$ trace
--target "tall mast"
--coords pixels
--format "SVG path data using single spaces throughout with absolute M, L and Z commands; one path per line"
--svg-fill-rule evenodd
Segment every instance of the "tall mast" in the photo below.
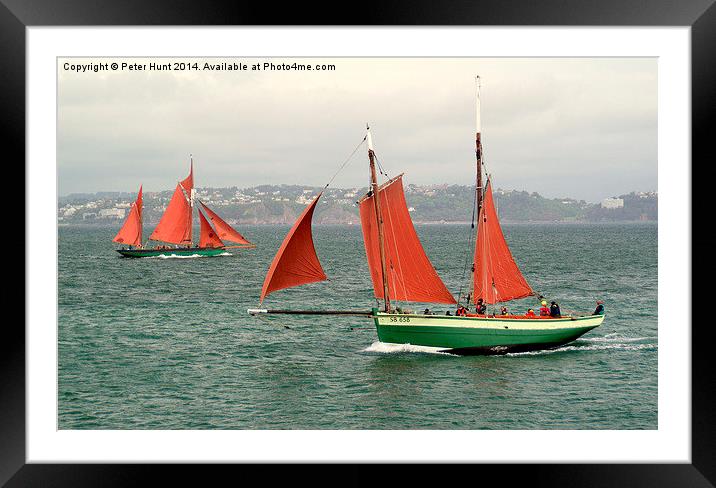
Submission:
M 374 157 L 374 153 L 370 129 L 367 125 L 367 133 L 368 151 L 371 180 L 371 186 L 374 199 L 374 204 L 378 233 L 378 237 L 381 265 L 381 270 L 383 285 L 385 312 L 390 312 L 390 302 L 388 290 L 388 278 L 386 266 L 386 261 L 384 243 L 383 222 L 378 191 L 378 185 Z
M 192 187 L 189 193 L 190 213 L 189 237 L 189 241 L 193 244 L 193 226 L 194 204 L 194 199 L 195 193 L 193 181 L 193 156 L 194 155 L 190 154 L 190 175 L 192 175 Z
M 139 215 L 139 239 L 140 247 L 143 247 L 143 211 L 142 184 L 140 184 L 140 187 L 137 200 L 141 200 L 140 206 L 137 210 Z M 137 201 L 135 201 L 135 206 L 137 205 Z
M 476 150 L 476 169 L 477 173 L 476 182 L 476 190 L 477 212 L 479 217 L 479 212 L 482 206 L 483 195 L 482 174 L 482 155 L 481 132 L 481 123 L 480 90 L 480 77 L 476 75 Z
M 479 227 L 480 211 L 482 207 L 483 199 L 482 166 L 481 122 L 480 91 L 480 77 L 476 75 L 476 136 L 475 143 L 476 165 L 476 184 L 475 188 L 476 196 L 476 226 L 475 233 L 479 232 Z M 470 284 L 470 291 L 468 294 L 467 304 L 469 305 L 471 297 L 474 303 L 478 297 L 473 297 L 475 269 L 476 264 L 473 260 Z M 475 238 L 475 246 L 477 246 L 477 238 Z M 475 256 L 475 248 L 472 255 Z

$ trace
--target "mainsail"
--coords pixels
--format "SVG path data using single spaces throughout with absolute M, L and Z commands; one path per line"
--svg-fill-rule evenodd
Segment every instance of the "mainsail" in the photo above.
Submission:
M 261 303 L 267 295 L 275 291 L 308 283 L 326 280 L 327 278 L 318 259 L 314 246 L 311 230 L 311 222 L 315 207 L 321 195 L 320 193 L 306 208 L 294 224 L 284 239 L 270 266 L 263 285 L 260 299 Z
M 177 244 L 191 244 L 192 216 L 192 209 L 188 200 L 184 193 L 180 182 L 176 188 L 167 208 L 161 218 L 159 223 L 150 237 L 151 240 L 162 241 Z
M 432 303 L 455 303 L 456 301 L 438 275 L 424 251 L 410 217 L 405 199 L 401 175 L 390 180 L 379 188 L 380 204 L 382 216 L 389 296 L 391 300 L 396 300 Z M 376 298 L 384 299 L 383 282 L 374 197 L 371 193 L 359 201 L 359 207 L 365 247 L 369 268 Z
M 252 245 L 249 241 L 244 238 L 241 234 L 234 229 L 214 212 L 210 209 L 202 202 L 200 201 L 202 207 L 208 218 L 213 223 L 219 238 L 223 241 L 233 242 L 239 244 Z
M 479 298 L 490 304 L 526 297 L 534 294 L 513 258 L 505 239 L 495 209 L 489 178 L 487 184 L 479 216 L 474 257 L 475 268 L 474 273 L 474 284 L 473 297 L 475 301 Z
M 142 187 L 140 186 L 138 197 L 131 207 L 128 216 L 118 234 L 114 237 L 113 241 L 116 242 L 129 245 L 136 247 L 141 247 L 142 241 Z

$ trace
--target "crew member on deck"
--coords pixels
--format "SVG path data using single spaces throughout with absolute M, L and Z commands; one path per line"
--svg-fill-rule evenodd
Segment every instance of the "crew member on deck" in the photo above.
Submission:
M 506 306 L 502 306 L 500 310 L 500 314 L 505 316 L 509 314 Z
M 554 301 L 552 301 L 550 307 L 550 316 L 553 317 L 557 318 L 561 317 L 561 311 L 559 305 Z
M 541 301 L 541 306 L 539 310 L 539 315 L 542 316 L 549 316 L 550 314 L 550 310 L 547 306 L 547 302 L 544 300 Z
M 526 313 L 526 316 L 529 317 L 534 317 L 536 316 L 534 310 L 531 308 L 529 308 Z
M 592 315 L 604 315 L 605 312 L 604 303 L 602 300 L 597 300 L 596 304 L 597 304 L 596 308 Z
M 485 303 L 484 303 L 482 298 L 479 298 L 476 305 L 476 313 L 482 315 L 486 314 L 487 308 Z

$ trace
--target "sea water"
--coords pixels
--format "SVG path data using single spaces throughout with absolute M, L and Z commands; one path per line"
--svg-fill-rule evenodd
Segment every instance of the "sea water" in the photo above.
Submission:
M 605 299 L 607 315 L 603 325 L 572 343 L 554 350 L 491 356 L 456 356 L 426 347 L 380 344 L 370 318 L 329 316 L 249 316 L 245 309 L 257 307 L 265 273 L 289 226 L 241 226 L 240 231 L 258 247 L 254 249 L 233 249 L 225 256 L 184 259 L 122 259 L 111 242 L 117 228 L 59 227 L 58 352 L 60 429 L 657 429 L 657 225 L 647 224 L 517 224 L 502 226 L 515 258 L 533 288 L 568 311 L 592 312 L 596 299 Z M 263 304 L 267 308 L 368 310 L 375 305 L 359 226 L 314 226 L 316 248 L 329 280 L 271 294 Z M 417 231 L 433 264 L 451 291 L 467 293 L 470 225 L 417 225 Z M 534 298 L 508 304 L 515 314 L 538 305 Z M 422 312 L 425 304 L 397 304 Z M 434 312 L 445 313 L 448 305 L 429 305 Z

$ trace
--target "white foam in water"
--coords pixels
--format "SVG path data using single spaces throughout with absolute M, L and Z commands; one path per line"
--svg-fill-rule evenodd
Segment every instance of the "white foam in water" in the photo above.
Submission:
M 443 352 L 444 348 L 431 347 L 427 346 L 420 346 L 408 344 L 403 344 L 385 343 L 378 341 L 376 341 L 366 348 L 362 350 L 363 352 L 386 353 L 419 353 L 436 354 L 453 356 L 455 355 L 445 352 Z
M 575 344 L 570 344 L 553 349 L 508 353 L 503 356 L 524 356 L 545 355 L 563 352 L 571 352 L 592 351 L 613 350 L 634 351 L 646 349 L 655 349 L 659 345 L 655 343 L 634 344 L 633 342 L 656 339 L 656 337 L 621 337 L 617 332 L 603 337 L 581 339 Z M 378 341 L 373 343 L 368 347 L 362 350 L 363 352 L 384 353 L 423 353 L 456 356 L 442 348 L 405 344 L 383 343 Z M 579 342 L 590 342 L 593 344 L 580 345 Z
M 187 255 L 189 256 L 183 255 L 179 255 L 172 254 L 168 255 L 151 256 L 148 258 L 171 259 L 189 259 L 198 258 L 213 257 L 209 256 L 197 254 Z M 231 256 L 232 254 L 228 252 L 224 252 L 215 256 Z
M 204 256 L 197 254 L 187 255 L 189 256 L 183 255 L 179 255 L 171 254 L 169 255 L 162 255 L 156 256 L 157 258 L 164 259 L 188 259 L 204 257 L 208 257 L 209 256 Z
M 518 356 L 543 355 L 564 352 L 598 351 L 605 350 L 614 350 L 635 351 L 637 350 L 657 348 L 657 344 L 638 344 L 618 343 L 614 343 L 587 345 L 588 346 L 568 345 L 554 349 L 533 351 L 513 353 L 506 354 L 506 356 Z
M 602 337 L 596 337 L 580 338 L 579 341 L 590 342 L 605 342 L 609 343 L 628 342 L 635 342 L 649 340 L 654 340 L 658 337 L 635 337 L 621 336 L 617 333 L 613 333 Z

